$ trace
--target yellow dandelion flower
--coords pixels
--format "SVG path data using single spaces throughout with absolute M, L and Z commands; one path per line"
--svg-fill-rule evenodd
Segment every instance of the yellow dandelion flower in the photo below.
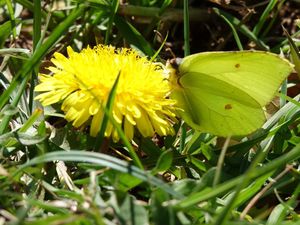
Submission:
M 88 48 L 83 50 L 79 53 L 73 51 L 71 47 L 67 48 L 68 58 L 59 53 L 55 53 L 51 61 L 55 66 L 49 68 L 53 75 L 40 74 L 40 83 L 35 87 L 35 91 L 42 92 L 35 99 L 40 101 L 44 106 L 53 104 L 58 102 L 62 102 L 61 109 L 64 111 L 66 120 L 71 121 L 74 127 L 78 127 L 90 125 L 90 132 L 91 136 L 96 136 L 100 129 L 102 120 L 104 115 L 103 108 L 113 85 L 120 71 L 120 77 L 116 92 L 112 114 L 115 121 L 121 125 L 127 138 L 131 140 L 133 138 L 135 127 L 145 137 L 153 136 L 156 133 L 162 136 L 169 135 L 174 135 L 173 125 L 176 120 L 174 110 L 176 101 L 169 98 L 170 88 L 168 81 L 164 78 L 165 69 L 159 64 L 148 61 L 146 57 L 140 57 L 136 51 L 127 48 L 117 49 L 111 46 L 99 45 L 92 49 Z M 118 134 L 111 123 L 109 123 L 104 135 L 108 137 L 112 136 L 114 141 L 119 140 Z

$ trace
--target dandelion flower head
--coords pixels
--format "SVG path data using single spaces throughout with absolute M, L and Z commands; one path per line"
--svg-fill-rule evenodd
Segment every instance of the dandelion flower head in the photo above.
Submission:
M 169 135 L 174 135 L 173 125 L 176 120 L 175 115 L 175 108 L 176 101 L 168 98 L 171 89 L 169 84 L 165 77 L 165 69 L 159 64 L 148 61 L 146 57 L 140 57 L 135 50 L 126 48 L 118 49 L 111 46 L 99 45 L 93 48 L 87 48 L 78 53 L 73 51 L 71 47 L 67 47 L 68 57 L 56 52 L 51 60 L 54 66 L 48 68 L 53 74 L 51 75 L 39 74 L 40 82 L 35 88 L 35 91 L 41 92 L 36 98 L 45 106 L 62 102 L 61 108 L 65 115 L 65 119 L 71 122 L 75 128 L 90 125 L 90 132 L 91 136 L 96 136 L 100 129 L 104 113 L 103 109 L 113 85 L 120 72 L 120 76 L 116 91 L 112 113 L 113 119 L 122 126 L 123 131 L 130 141 L 133 137 L 136 128 L 143 137 L 151 137 L 156 133 L 162 136 Z M 112 137 L 114 141 L 119 141 L 118 133 L 111 123 L 109 122 L 105 132 L 105 136 Z

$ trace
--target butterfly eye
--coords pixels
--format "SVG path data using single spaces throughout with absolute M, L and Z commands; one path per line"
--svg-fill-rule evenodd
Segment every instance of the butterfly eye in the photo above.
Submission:
M 172 65 L 173 68 L 177 70 L 178 70 L 180 64 L 182 63 L 183 59 L 181 58 L 174 58 L 170 60 L 169 59 L 169 64 Z

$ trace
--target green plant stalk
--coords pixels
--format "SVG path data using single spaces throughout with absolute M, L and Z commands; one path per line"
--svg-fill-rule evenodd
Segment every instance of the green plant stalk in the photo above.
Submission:
M 40 41 L 41 35 L 41 1 L 39 0 L 34 0 L 34 5 L 33 3 L 34 8 L 33 29 L 33 50 L 35 51 L 39 41 Z
M 26 132 L 37 120 L 42 114 L 43 111 L 40 109 L 36 109 L 29 118 L 23 125 L 19 130 L 19 132 Z
M 185 57 L 189 55 L 190 55 L 190 37 L 189 16 L 189 11 L 188 0 L 184 0 L 184 55 Z
M 190 41 L 189 43 L 190 36 L 189 17 L 189 11 L 188 0 L 184 0 L 184 7 L 183 11 L 184 17 L 184 55 L 185 57 L 189 55 L 190 55 Z M 187 133 L 187 125 L 183 122 L 181 127 L 180 146 L 180 152 L 183 152 L 185 144 Z
M 243 47 L 241 43 L 240 39 L 236 30 L 232 23 L 224 16 L 222 15 L 219 16 L 223 19 L 224 19 L 224 20 L 230 27 L 232 29 L 233 35 L 235 39 L 237 45 L 240 51 L 244 50 L 243 49 Z
M 163 48 L 166 42 L 168 37 L 168 33 L 167 33 L 165 38 L 159 48 L 152 57 L 151 56 L 150 62 L 152 62 L 156 59 Z
M 41 1 L 39 0 L 34 0 L 34 7 L 33 34 L 33 51 L 37 51 L 36 50 L 41 40 L 41 29 L 42 31 L 41 23 L 41 19 L 42 15 L 41 10 Z M 31 83 L 30 87 L 29 96 L 29 110 L 28 114 L 32 113 L 33 109 L 34 101 L 34 87 L 36 86 L 37 80 L 38 68 L 39 66 L 38 65 L 33 69 L 32 74 L 32 78 L 30 82 Z

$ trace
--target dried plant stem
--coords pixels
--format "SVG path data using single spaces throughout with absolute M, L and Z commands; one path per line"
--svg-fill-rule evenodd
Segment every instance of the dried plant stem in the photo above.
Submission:
M 182 9 L 178 9 L 170 8 L 161 13 L 161 9 L 160 8 L 152 7 L 146 7 L 127 5 L 119 5 L 118 14 L 120 15 L 127 16 L 148 17 L 157 17 L 161 20 L 166 21 L 166 20 L 178 22 L 183 22 L 183 11 Z M 189 11 L 190 21 L 196 22 L 203 21 L 208 21 L 214 15 L 210 13 L 209 13 L 207 9 L 201 9 L 189 8 Z
M 259 192 L 255 195 L 245 208 L 241 214 L 240 217 L 241 220 L 245 218 L 245 217 L 249 211 L 263 195 L 266 191 L 270 189 L 273 184 L 275 183 L 287 173 L 293 168 L 292 165 L 287 165 L 285 169 L 273 179 L 271 179 L 269 183 Z

